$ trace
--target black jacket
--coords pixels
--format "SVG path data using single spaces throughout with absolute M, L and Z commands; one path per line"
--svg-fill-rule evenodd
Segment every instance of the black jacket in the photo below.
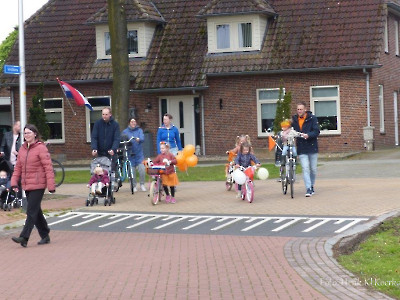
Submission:
M 306 111 L 307 115 L 301 130 L 300 129 L 298 120 L 298 116 L 297 114 L 292 117 L 292 125 L 295 130 L 303 133 L 308 134 L 308 140 L 300 137 L 296 139 L 297 151 L 298 155 L 303 154 L 318 153 L 318 142 L 317 138 L 320 133 L 319 125 L 317 117 L 313 115 L 311 111 Z
M 0 152 L 4 152 L 4 159 L 8 161 L 10 160 L 10 157 L 13 140 L 13 132 L 11 131 L 4 133 L 3 139 L 1 143 L 0 150 Z M 18 152 L 19 149 L 21 145 L 20 141 L 20 137 L 19 135 L 16 141 L 16 151 Z
M 119 147 L 120 139 L 120 130 L 118 122 L 111 117 L 109 122 L 106 123 L 103 119 L 96 121 L 93 128 L 91 136 L 91 144 L 92 150 L 97 150 L 99 156 L 108 156 L 108 150 L 112 150 L 116 153 L 116 149 Z

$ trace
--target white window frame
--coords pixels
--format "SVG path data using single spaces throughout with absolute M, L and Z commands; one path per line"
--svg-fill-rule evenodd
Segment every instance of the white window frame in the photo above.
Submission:
M 386 18 L 384 29 L 384 49 L 385 53 L 389 53 L 389 46 L 388 29 L 388 19 Z
M 44 108 L 44 110 L 45 114 L 50 113 L 61 113 L 61 117 L 62 133 L 62 139 L 48 139 L 47 142 L 54 144 L 60 144 L 65 143 L 65 130 L 64 111 L 64 99 L 62 98 L 44 98 L 43 101 L 52 101 L 57 100 L 61 101 L 62 107 L 60 108 Z
M 383 85 L 378 85 L 379 91 L 379 97 L 378 95 L 379 103 L 379 107 L 380 129 L 380 133 L 385 133 L 385 129 L 384 108 L 384 89 Z
M 399 21 L 397 20 L 394 21 L 395 29 L 395 55 L 398 56 L 399 56 Z
M 261 120 L 262 104 L 275 104 L 278 102 L 279 98 L 275 99 L 262 100 L 261 101 L 259 96 L 261 91 L 278 91 L 278 94 L 280 89 L 281 88 L 264 88 L 260 89 L 256 90 L 257 112 L 257 129 L 258 137 L 267 137 L 273 135 L 274 133 L 273 131 L 269 132 L 262 131 L 264 130 L 263 129 L 261 125 Z M 283 88 L 282 101 L 285 94 L 285 88 L 284 90 Z
M 103 96 L 97 96 L 87 97 L 88 100 L 91 104 L 94 112 L 95 111 L 102 111 L 103 108 L 108 106 L 111 107 L 111 96 L 107 95 Z M 90 116 L 91 112 L 89 109 L 85 109 L 85 118 L 86 136 L 86 140 L 89 144 L 91 141 L 91 137 L 90 120 Z M 109 105 L 105 105 L 103 104 L 96 106 L 95 103 L 92 103 L 93 100 L 97 98 L 109 98 Z
M 150 24 L 150 25 L 142 23 L 128 23 L 127 27 L 127 31 L 137 31 L 138 47 L 138 53 L 130 53 L 129 56 L 130 58 L 141 57 L 145 57 L 150 45 L 155 28 L 155 25 Z M 105 37 L 105 33 L 109 31 L 108 25 L 101 24 L 96 26 L 96 43 L 97 59 L 111 59 L 111 55 L 106 55 L 105 42 L 106 44 Z
M 255 25 L 253 20 L 249 19 L 245 20 L 225 22 L 219 22 L 215 24 L 216 48 L 216 52 L 222 52 L 243 51 L 247 51 L 256 50 L 254 43 L 255 38 L 254 29 Z M 247 23 L 251 24 L 252 32 L 252 46 L 250 47 L 240 47 L 239 44 L 239 25 L 243 23 Z M 228 48 L 220 48 L 220 49 L 217 47 L 218 43 L 217 26 L 228 25 L 229 27 L 230 47 Z
M 317 115 L 317 112 L 315 110 L 315 102 L 332 101 L 336 101 L 337 121 L 337 129 L 335 130 L 321 130 L 320 133 L 322 135 L 337 135 L 341 134 L 341 125 L 340 104 L 340 89 L 339 85 L 329 85 L 327 86 L 311 86 L 310 89 L 310 109 L 314 115 Z M 313 97 L 313 89 L 318 89 L 321 88 L 337 88 L 337 96 L 317 97 Z

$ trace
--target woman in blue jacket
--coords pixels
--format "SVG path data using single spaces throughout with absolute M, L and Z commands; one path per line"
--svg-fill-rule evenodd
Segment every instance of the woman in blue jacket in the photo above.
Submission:
M 122 131 L 121 136 L 125 136 L 129 140 L 132 136 L 133 138 L 131 141 L 132 145 L 129 151 L 129 159 L 133 168 L 133 176 L 134 192 L 137 192 L 136 183 L 136 169 L 138 170 L 139 174 L 140 187 L 141 191 L 147 191 L 144 185 L 145 177 L 145 168 L 143 162 L 144 158 L 143 149 L 144 135 L 143 131 L 137 124 L 136 120 L 131 117 L 128 127 Z
M 177 155 L 178 151 L 182 149 L 179 131 L 177 127 L 176 127 L 170 122 L 173 118 L 171 114 L 166 113 L 163 118 L 163 126 L 159 127 L 157 134 L 157 153 L 160 154 L 160 142 L 165 142 L 169 144 L 170 146 L 170 152 L 175 156 Z

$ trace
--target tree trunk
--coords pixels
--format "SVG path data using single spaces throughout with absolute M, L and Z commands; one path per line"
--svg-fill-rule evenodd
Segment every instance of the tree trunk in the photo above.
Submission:
M 129 87 L 130 83 L 128 50 L 127 37 L 127 27 L 125 7 L 124 8 L 125 0 L 107 0 L 108 6 L 108 23 L 110 32 L 112 65 L 113 75 L 112 102 L 113 117 L 119 122 L 121 129 L 125 127 L 128 123 L 129 99 Z

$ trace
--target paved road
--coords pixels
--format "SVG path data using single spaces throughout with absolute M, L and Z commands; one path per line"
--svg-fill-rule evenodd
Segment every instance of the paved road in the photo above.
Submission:
M 8 279 L 0 281 L 3 299 L 206 299 L 388 299 L 384 295 L 371 291 L 354 276 L 341 268 L 332 256 L 331 245 L 347 232 L 343 232 L 333 238 L 320 237 L 266 236 L 242 236 L 230 234 L 176 234 L 136 232 L 60 231 L 53 228 L 51 245 L 39 246 L 35 244 L 39 238 L 35 230 L 26 249 L 10 242 L 10 236 L 19 229 L 3 232 L 0 238 L 0 245 L 4 258 L 1 270 L 2 277 Z M 98 212 L 116 214 L 137 212 L 158 215 L 227 215 L 260 217 L 279 216 L 285 218 L 300 216 L 307 218 L 327 217 L 372 218 L 366 223 L 361 223 L 350 228 L 351 234 L 364 229 L 374 222 L 379 222 L 383 215 L 400 210 L 398 199 L 398 174 L 383 158 L 378 160 L 374 157 L 367 163 L 360 161 L 321 162 L 319 169 L 320 175 L 316 186 L 317 194 L 310 198 L 303 197 L 301 178 L 297 184 L 295 199 L 282 195 L 279 184 L 273 180 L 257 181 L 255 202 L 251 204 L 235 199 L 235 192 L 225 192 L 221 182 L 183 183 L 179 186 L 176 205 L 162 203 L 152 207 L 146 193 L 129 194 L 126 188 L 117 193 L 117 204 L 110 207 L 96 206 L 77 211 L 87 215 L 89 221 Z M 87 189 L 82 185 L 64 185 L 57 192 L 75 196 L 74 206 L 84 205 Z M 391 165 L 400 164 L 399 157 L 390 157 Z M 355 173 L 358 168 L 364 168 L 363 172 Z M 357 173 L 358 179 L 351 178 Z

